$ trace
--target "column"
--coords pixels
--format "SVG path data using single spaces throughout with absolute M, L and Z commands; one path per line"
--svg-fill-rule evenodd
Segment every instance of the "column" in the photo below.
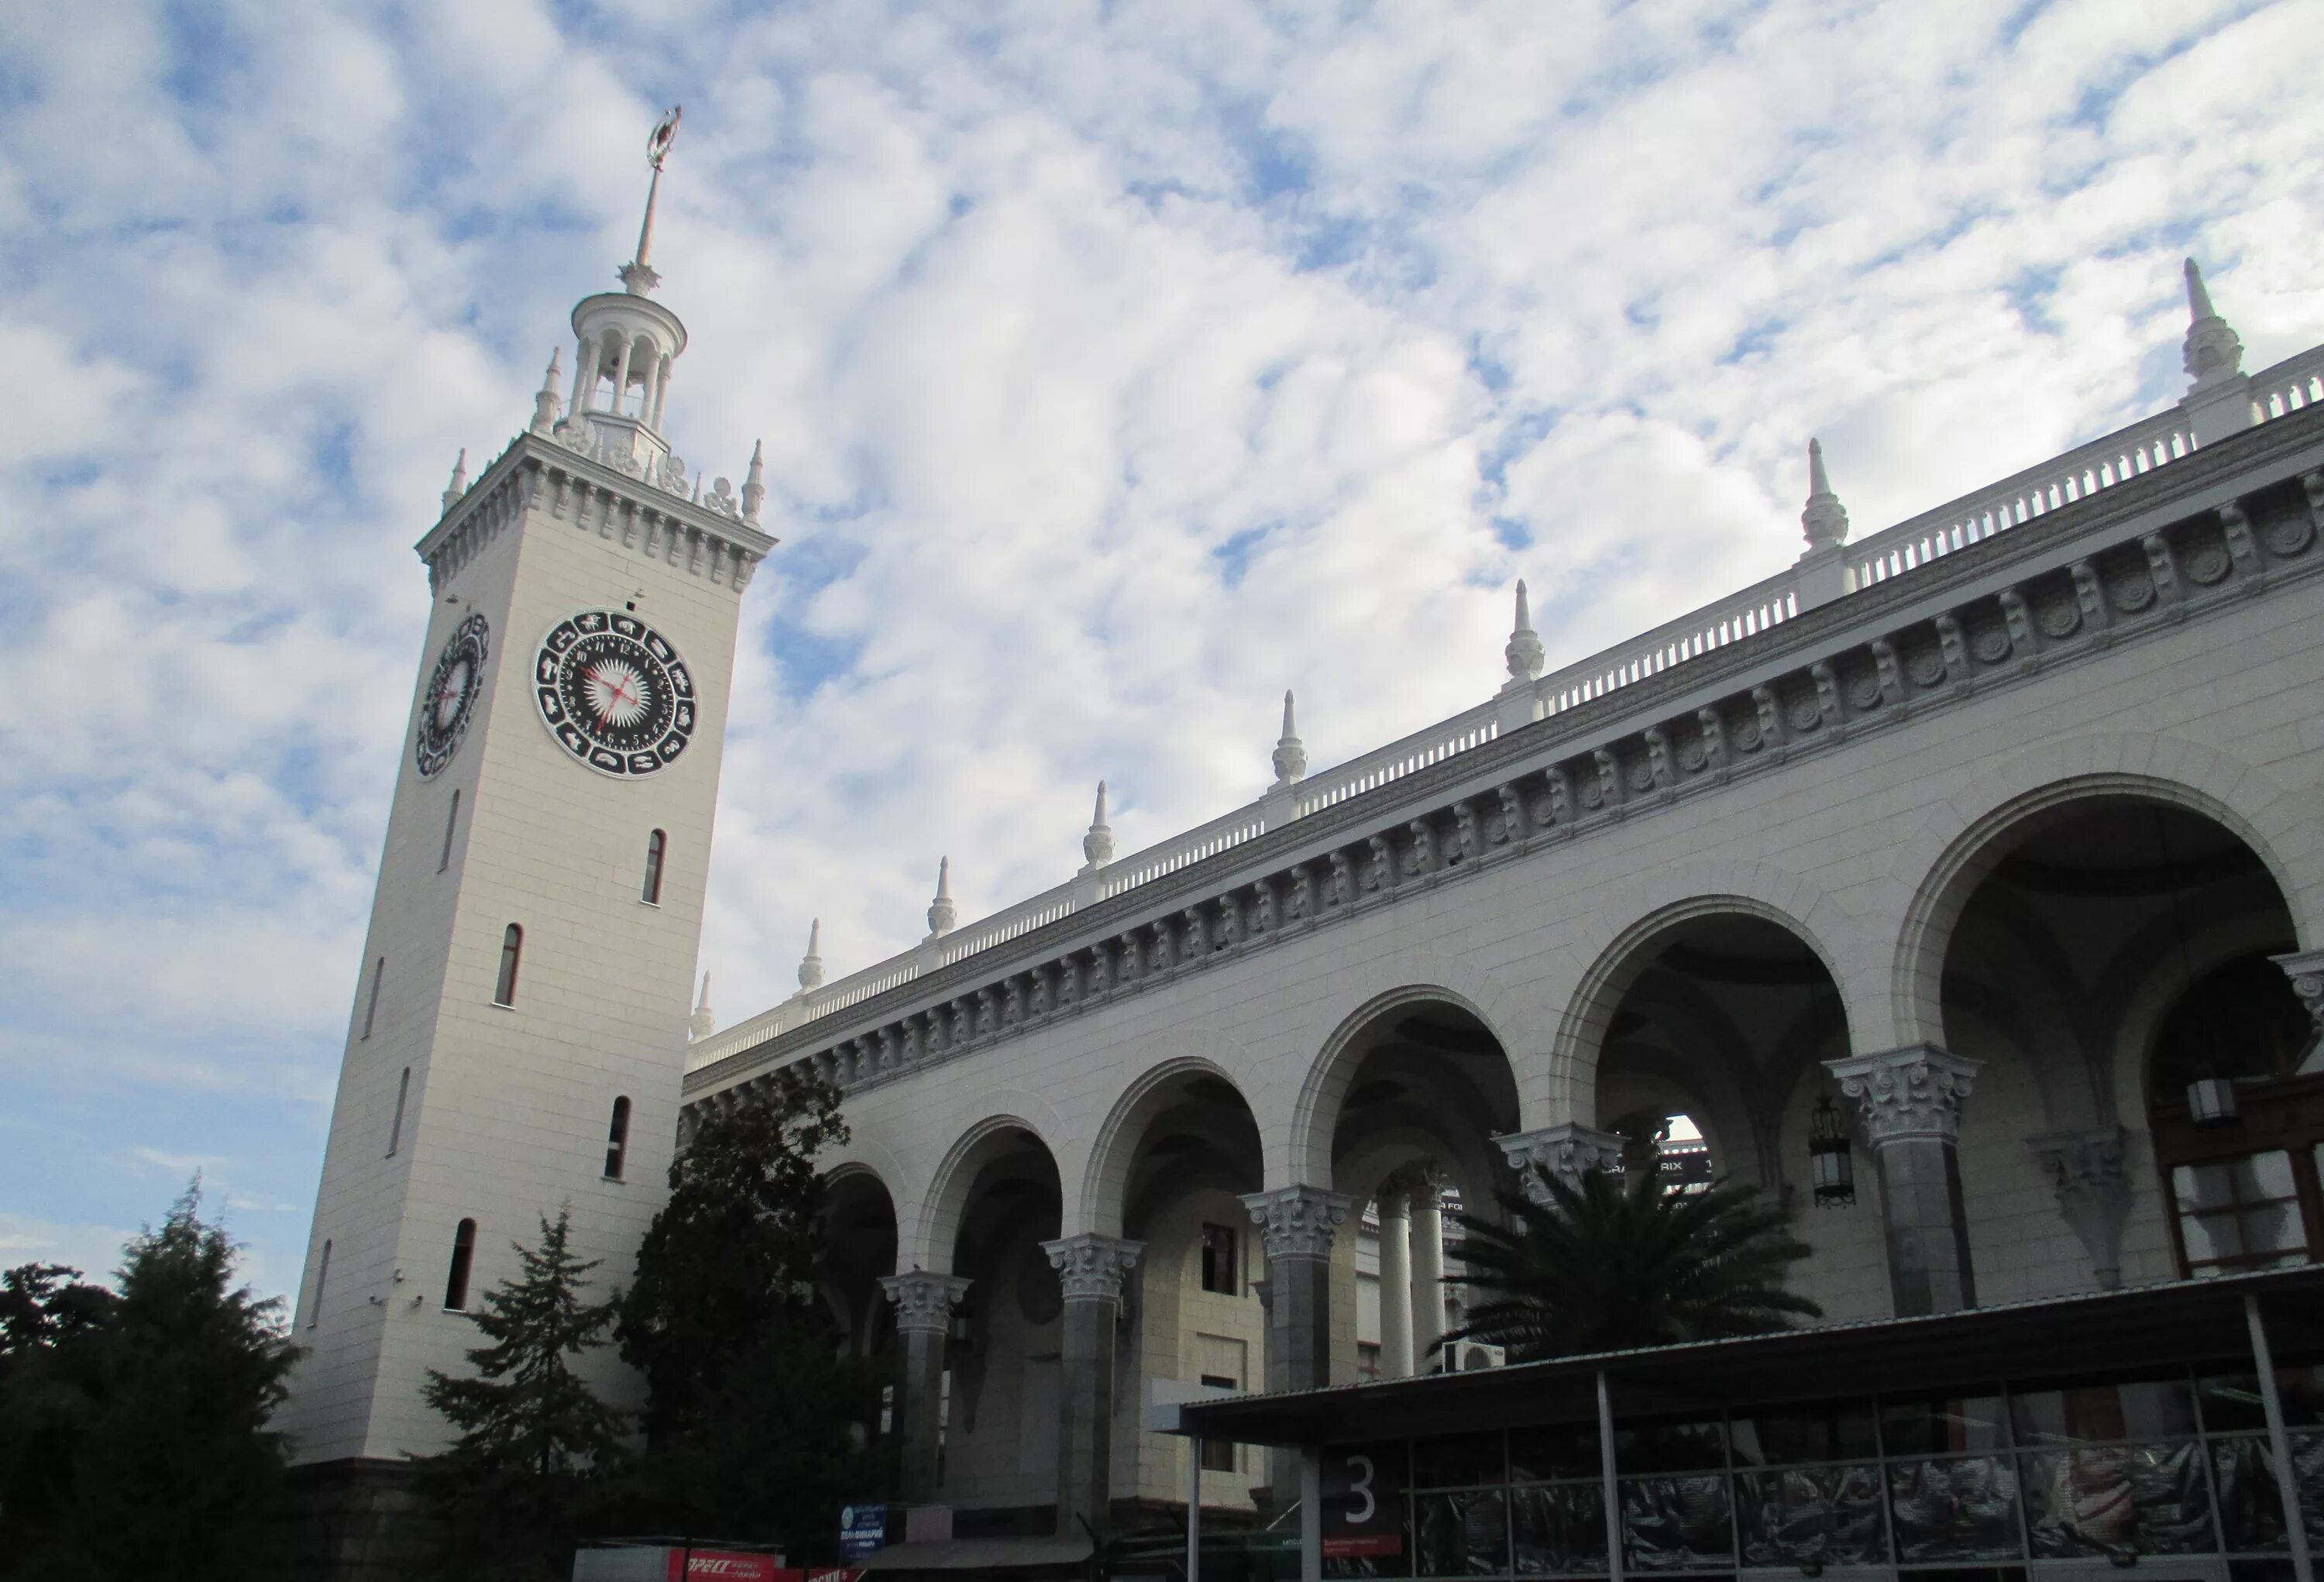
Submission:
M 1270 1392 L 1314 1388 L 1328 1384 L 1331 1339 L 1329 1266 L 1336 1226 L 1345 1222 L 1351 1205 L 1346 1196 L 1302 1184 L 1240 1198 L 1259 1231 L 1270 1281 L 1266 1354 L 1267 1387 Z
M 902 1354 L 895 1420 L 901 1438 L 901 1494 L 906 1502 L 921 1503 L 933 1500 L 937 1491 L 942 1431 L 943 1380 L 947 1337 L 953 1309 L 969 1288 L 969 1279 L 916 1271 L 909 1273 L 881 1278 L 881 1284 L 890 1300 L 897 1303 L 897 1326 Z
M 1847 1096 L 1858 1101 L 1862 1130 L 1880 1168 L 1894 1308 L 1899 1317 L 1958 1310 L 1976 1306 L 1957 1150 L 1960 1108 L 1982 1064 L 1926 1043 L 1825 1062 Z
M 591 336 L 582 336 L 578 341 L 572 393 L 567 404 L 567 421 L 577 429 L 581 426 L 587 402 L 593 394 L 600 352 L 597 339 Z
M 1378 1289 L 1381 1332 L 1379 1369 L 1382 1378 L 1406 1378 L 1415 1372 L 1411 1300 L 1412 1272 L 1408 1196 L 1402 1190 L 1382 1189 L 1377 1199 L 1379 1221 Z
M 613 389 L 609 410 L 613 416 L 623 416 L 633 344 L 625 335 L 616 350 L 613 380 Z
M 661 429 L 663 411 L 669 384 L 674 372 L 674 359 L 667 355 L 659 358 L 651 402 L 649 426 L 658 433 Z
M 1124 1281 L 1143 1250 L 1143 1244 L 1086 1234 L 1041 1244 L 1052 1265 L 1058 1272 L 1063 1293 L 1057 1473 L 1057 1532 L 1078 1532 L 1084 1521 L 1101 1537 L 1107 1531 L 1111 1498 L 1110 1457 L 1115 1407 L 1117 1337 Z
M 1446 1330 L 1443 1221 L 1441 1201 L 1443 1181 L 1433 1173 L 1424 1172 L 1413 1193 L 1410 1215 L 1411 1263 L 1409 1291 L 1413 1355 L 1416 1370 L 1423 1374 L 1443 1370 L 1443 1357 L 1434 1349 Z
M 1518 1172 L 1521 1188 L 1530 1201 L 1545 1206 L 1553 1199 L 1545 1180 L 1553 1176 L 1578 1191 L 1582 1176 L 1591 1170 L 1618 1173 L 1623 1169 L 1624 1140 L 1618 1135 L 1569 1123 L 1494 1138 L 1510 1168 Z
M 2116 1289 L 2121 1283 L 2120 1243 L 2133 1196 L 2125 1164 L 2126 1137 L 2120 1124 L 2046 1133 L 2027 1139 L 2055 1193 L 2061 1213 L 2089 1253 L 2096 1282 L 2102 1289 Z

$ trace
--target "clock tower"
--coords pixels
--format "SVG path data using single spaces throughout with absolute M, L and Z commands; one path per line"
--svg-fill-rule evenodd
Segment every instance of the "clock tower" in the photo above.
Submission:
M 431 598 L 294 1321 L 304 1355 L 279 1421 L 313 1486 L 336 1488 L 343 1549 L 391 1517 L 403 1458 L 443 1448 L 447 1431 L 420 1393 L 428 1369 L 460 1374 L 480 1337 L 466 1313 L 518 1268 L 511 1244 L 536 1241 L 539 1219 L 569 1207 L 576 1249 L 596 1261 L 596 1294 L 627 1281 L 637 1244 L 667 1190 L 742 593 L 775 541 L 758 525 L 765 491 L 755 451 L 739 495 L 723 476 L 705 490 L 664 439 L 672 373 L 687 343 L 684 324 L 651 296 L 653 205 L 676 112 L 649 145 L 654 173 L 635 260 L 618 273 L 623 289 L 586 298 L 574 309 L 570 389 L 554 358 L 528 427 L 471 480 L 456 467 L 437 522 L 417 543 Z M 585 1363 L 606 1399 L 635 1405 L 639 1386 L 608 1347 Z

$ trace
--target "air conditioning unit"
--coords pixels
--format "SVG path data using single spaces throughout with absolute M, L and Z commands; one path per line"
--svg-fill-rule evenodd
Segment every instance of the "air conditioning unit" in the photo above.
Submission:
M 1507 1361 L 1506 1348 L 1499 1345 L 1465 1340 L 1456 1343 L 1449 1351 L 1447 1371 L 1471 1372 L 1504 1366 Z

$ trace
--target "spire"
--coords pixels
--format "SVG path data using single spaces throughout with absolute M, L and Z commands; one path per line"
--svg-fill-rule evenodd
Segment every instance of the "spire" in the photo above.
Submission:
M 949 892 L 949 858 L 941 857 L 936 893 L 927 911 L 931 939 L 951 932 L 956 922 L 956 908 Z
M 755 441 L 741 496 L 742 515 L 744 521 L 755 524 L 760 520 L 761 509 L 766 492 L 763 480 L 764 469 L 761 441 Z
M 465 494 L 467 485 L 466 464 L 466 450 L 464 447 L 459 452 L 447 486 L 441 497 L 441 509 L 447 513 Z
M 810 992 L 821 986 L 825 979 L 824 963 L 819 952 L 820 943 L 820 917 L 813 919 L 806 954 L 798 968 L 798 979 L 802 992 Z
M 2183 263 L 2190 321 L 2183 345 L 2182 362 L 2192 382 L 2191 392 L 2206 391 L 2238 375 L 2243 347 L 2236 332 L 2216 311 L 2196 261 L 2190 257 Z
M 1083 846 L 1086 861 L 1081 873 L 1087 875 L 1112 862 L 1114 852 L 1112 833 L 1108 820 L 1106 783 L 1102 780 L 1098 784 L 1093 821 L 1084 839 Z
M 1283 791 L 1305 777 L 1308 761 L 1296 729 L 1294 693 L 1286 689 L 1284 698 L 1282 733 L 1271 759 L 1277 777 L 1270 790 Z
M 694 1011 L 687 1020 L 687 1029 L 691 1039 L 697 1040 L 708 1037 L 715 1026 L 715 1015 L 710 1005 L 709 994 L 710 976 L 706 971 L 703 976 L 699 995 Z
M 1543 643 L 1532 625 L 1526 584 L 1519 578 L 1516 587 L 1514 628 L 1504 652 L 1509 677 L 1503 689 L 1510 692 L 1524 688 L 1541 674 L 1546 659 Z
M 1810 553 L 1835 550 L 1846 541 L 1849 530 L 1849 518 L 1846 510 L 1830 486 L 1820 440 L 1812 438 L 1809 446 L 1810 492 L 1801 518 Z
M 554 350 L 540 389 L 536 397 L 535 411 L 531 425 L 533 431 L 543 434 L 550 433 L 555 429 L 562 403 L 557 391 L 561 374 L 561 347 Z
M 652 173 L 635 259 L 616 273 L 631 295 L 649 296 L 661 278 L 650 264 L 650 245 L 658 199 L 659 180 L 668 153 L 676 138 L 683 106 L 673 106 L 658 123 L 648 139 L 647 153 Z

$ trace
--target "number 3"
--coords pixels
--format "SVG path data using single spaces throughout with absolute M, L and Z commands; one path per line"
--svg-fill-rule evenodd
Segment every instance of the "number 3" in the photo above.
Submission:
M 1360 1455 L 1351 1455 L 1345 1458 L 1351 1469 L 1361 1467 L 1361 1476 L 1351 1480 L 1350 1493 L 1361 1497 L 1361 1510 L 1351 1513 L 1349 1519 L 1351 1524 L 1361 1524 L 1369 1522 L 1376 1513 L 1377 1503 L 1370 1488 L 1375 1475 L 1375 1466 L 1370 1457 Z

